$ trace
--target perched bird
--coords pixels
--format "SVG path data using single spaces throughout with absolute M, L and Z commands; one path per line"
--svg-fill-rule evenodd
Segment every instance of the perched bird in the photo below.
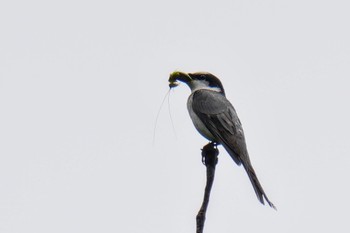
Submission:
M 190 73 L 175 71 L 169 76 L 169 87 L 174 88 L 179 84 L 178 81 L 182 82 L 188 85 L 191 90 L 191 94 L 188 99 L 187 106 L 190 116 L 195 127 L 201 135 L 210 141 L 222 145 L 230 155 L 237 165 L 241 165 L 242 164 L 248 175 L 259 201 L 264 205 L 264 199 L 272 208 L 276 208 L 266 195 L 258 179 L 250 161 L 246 145 L 243 129 L 241 123 L 233 106 L 226 98 L 224 89 L 219 79 L 212 74 L 204 72 Z

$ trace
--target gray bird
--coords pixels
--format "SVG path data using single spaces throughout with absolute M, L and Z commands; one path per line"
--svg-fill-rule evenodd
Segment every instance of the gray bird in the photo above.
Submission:
M 179 84 L 177 81 L 183 82 L 189 86 L 192 92 L 187 101 L 187 107 L 193 123 L 198 132 L 208 140 L 222 145 L 230 155 L 237 165 L 241 165 L 242 164 L 248 175 L 259 201 L 264 205 L 264 198 L 270 206 L 276 209 L 272 202 L 270 202 L 263 189 L 258 179 L 250 161 L 246 145 L 243 129 L 241 123 L 233 106 L 226 98 L 224 89 L 219 79 L 212 74 L 204 72 L 190 73 L 175 71 L 169 76 L 169 84 L 170 88 L 174 88 Z

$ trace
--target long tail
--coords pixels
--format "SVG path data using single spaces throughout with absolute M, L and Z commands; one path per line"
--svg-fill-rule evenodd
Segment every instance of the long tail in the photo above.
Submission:
M 269 200 L 264 191 L 262 187 L 250 162 L 246 163 L 243 163 L 243 165 L 246 171 L 253 186 L 255 192 L 259 201 L 263 204 L 264 204 L 264 198 L 269 205 L 269 206 L 277 210 L 273 203 Z

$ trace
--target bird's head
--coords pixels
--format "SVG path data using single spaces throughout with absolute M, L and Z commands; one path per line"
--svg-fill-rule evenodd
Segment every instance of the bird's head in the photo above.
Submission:
M 188 85 L 193 93 L 195 90 L 206 89 L 216 91 L 221 93 L 225 95 L 224 89 L 222 84 L 221 82 L 217 77 L 210 73 L 204 72 L 188 73 L 177 71 L 176 71 L 171 74 L 170 73 L 169 82 L 169 88 L 173 88 L 179 85 L 178 81 L 182 82 Z

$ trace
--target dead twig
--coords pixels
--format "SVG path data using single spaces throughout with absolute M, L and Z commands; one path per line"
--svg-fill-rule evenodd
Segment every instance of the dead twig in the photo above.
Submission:
M 210 194 L 214 179 L 215 173 L 215 168 L 218 161 L 217 155 L 218 157 L 219 153 L 219 152 L 215 143 L 212 142 L 203 147 L 202 152 L 202 161 L 206 168 L 207 180 L 205 190 L 204 197 L 201 208 L 200 209 L 196 217 L 196 221 L 197 225 L 196 229 L 196 233 L 203 233 L 203 230 L 206 217 L 206 213 L 209 202 Z

